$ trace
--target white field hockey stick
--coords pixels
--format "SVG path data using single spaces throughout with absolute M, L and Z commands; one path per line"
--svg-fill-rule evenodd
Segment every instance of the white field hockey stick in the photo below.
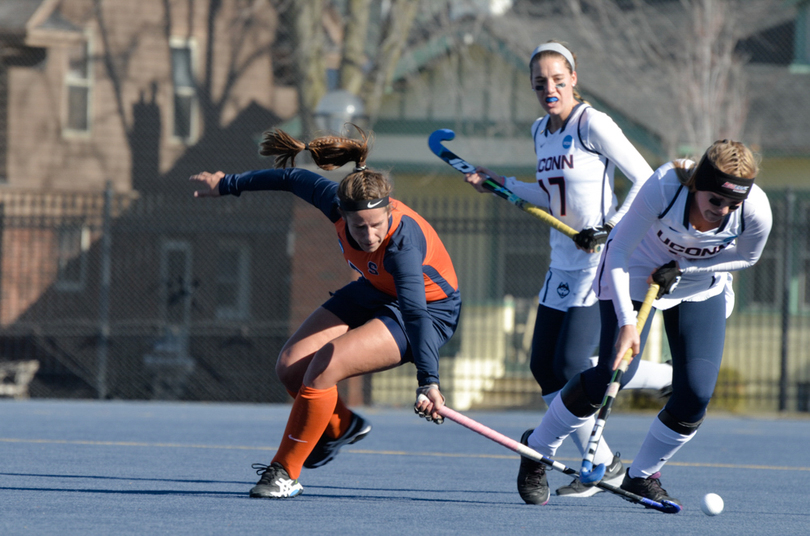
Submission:
M 539 453 L 527 446 L 481 424 L 476 421 L 457 412 L 444 405 L 439 411 L 441 415 L 467 428 L 512 450 L 525 457 L 541 463 L 567 475 L 575 477 L 579 476 L 576 471 Z M 677 513 L 681 511 L 681 506 L 670 501 L 657 502 L 617 487 L 599 481 L 595 486 L 618 495 L 627 500 L 664 513 Z
M 500 185 L 489 177 L 482 183 L 482 187 L 502 198 L 526 212 L 534 216 L 572 239 L 579 233 L 545 211 L 524 200 L 506 188 Z M 429 136 L 428 145 L 433 153 L 457 170 L 463 173 L 475 173 L 475 166 L 460 158 L 443 146 L 442 142 L 454 139 L 456 133 L 449 129 L 440 129 L 435 131 Z
M 618 367 L 614 372 L 603 399 L 597 418 L 587 446 L 580 470 L 580 479 L 582 483 L 588 485 L 600 482 L 604 476 L 606 468 L 604 463 L 594 467 L 593 462 L 598 445 L 601 439 L 606 421 L 610 413 L 614 401 L 620 389 L 622 378 L 633 359 L 631 347 L 625 353 Z M 643 302 L 638 312 L 636 325 L 638 333 L 642 332 L 659 290 L 659 284 L 652 283 L 649 287 Z

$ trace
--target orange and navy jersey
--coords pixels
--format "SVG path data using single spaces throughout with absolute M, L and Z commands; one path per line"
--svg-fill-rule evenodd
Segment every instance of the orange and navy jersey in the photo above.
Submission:
M 389 220 L 389 230 L 381 246 L 372 253 L 367 253 L 358 247 L 347 231 L 345 222 L 342 218 L 335 222 L 341 249 L 345 258 L 351 267 L 358 272 L 380 291 L 395 297 L 403 290 L 396 278 L 417 267 L 417 259 L 427 303 L 448 298 L 458 291 L 458 281 L 451 259 L 439 237 L 429 223 L 402 202 L 391 199 L 391 214 Z
M 404 328 L 417 370 L 419 385 L 438 382 L 438 352 L 440 344 L 447 337 L 437 337 L 433 314 L 450 315 L 454 331 L 457 324 L 461 303 L 457 277 L 449 255 L 434 229 L 414 211 L 402 203 L 392 199 L 389 230 L 382 245 L 373 253 L 365 253 L 350 236 L 338 209 L 337 183 L 314 173 L 298 168 L 248 171 L 237 175 L 226 175 L 219 183 L 219 195 L 240 195 L 242 191 L 276 190 L 288 191 L 315 206 L 335 224 L 341 249 L 347 262 L 382 295 L 389 296 L 396 302 L 404 323 Z
M 219 182 L 219 195 L 240 195 L 242 191 L 275 190 L 289 191 L 318 208 L 335 224 L 343 254 L 350 266 L 356 270 L 377 289 L 391 296 L 400 298 L 403 290 L 410 292 L 416 290 L 410 282 L 402 289 L 403 280 L 418 275 L 423 287 L 426 301 L 432 302 L 447 298 L 458 293 L 458 280 L 449 255 L 437 234 L 427 221 L 401 202 L 391 199 L 390 227 L 384 243 L 373 253 L 364 252 L 347 233 L 345 224 L 338 210 L 337 183 L 314 173 L 298 168 L 288 168 L 251 171 L 236 175 L 227 175 Z

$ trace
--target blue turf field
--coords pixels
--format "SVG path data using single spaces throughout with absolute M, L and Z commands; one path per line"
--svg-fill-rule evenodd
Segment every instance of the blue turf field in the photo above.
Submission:
M 546 507 L 523 505 L 515 490 L 518 455 L 450 421 L 438 427 L 418 418 L 408 409 L 359 409 L 375 427 L 364 441 L 346 448 L 329 466 L 302 472 L 303 496 L 283 501 L 248 499 L 247 492 L 258 478 L 250 467 L 253 462 L 270 463 L 290 406 L 232 404 L 9 400 L 1 402 L 0 534 L 173 534 L 569 534 L 718 535 L 807 534 L 810 523 L 809 461 L 810 419 L 750 418 L 710 414 L 698 434 L 665 469 L 662 481 L 671 494 L 684 502 L 685 510 L 677 515 L 661 514 L 604 493 L 588 499 L 552 498 Z M 627 462 L 635 455 L 653 415 L 614 413 L 608 421 L 605 437 Z M 471 417 L 513 438 L 540 421 L 540 412 L 468 413 Z M 725 512 L 715 518 L 700 513 L 700 498 L 709 491 L 725 498 Z M 566 444 L 559 459 L 578 468 L 573 447 Z M 550 473 L 551 489 L 568 482 L 566 475 Z

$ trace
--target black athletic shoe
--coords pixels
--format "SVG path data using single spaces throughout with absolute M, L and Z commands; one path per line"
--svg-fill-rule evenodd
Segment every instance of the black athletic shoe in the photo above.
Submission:
M 589 486 L 582 483 L 577 476 L 571 483 L 556 490 L 557 496 L 580 497 L 589 497 L 605 490 L 594 485 Z M 620 485 L 626 472 L 620 458 L 620 453 L 617 452 L 614 456 L 612 462 L 606 469 L 605 474 L 601 482 L 615 486 Z
M 680 501 L 668 495 L 667 491 L 661 487 L 660 478 L 660 472 L 657 472 L 647 478 L 631 478 L 627 472 L 620 487 L 625 490 L 657 502 L 669 501 L 678 505 L 683 505 Z
M 363 438 L 371 431 L 372 427 L 370 423 L 357 414 L 352 413 L 352 419 L 348 429 L 340 438 L 334 439 L 328 436 L 324 433 L 302 466 L 309 469 L 321 467 L 331 461 L 338 453 L 339 449 L 343 446 L 355 443 Z
M 258 474 L 262 475 L 259 481 L 250 491 L 250 497 L 257 498 L 271 498 L 275 499 L 290 498 L 300 495 L 303 491 L 303 486 L 299 483 L 297 479 L 293 480 L 281 464 L 276 461 L 267 466 L 257 463 L 252 465 Z
M 521 498 L 528 504 L 544 505 L 548 502 L 550 495 L 550 490 L 547 481 L 544 464 L 522 456 L 517 481 L 517 487 Z M 528 445 L 528 438 L 534 430 L 530 429 L 524 432 L 520 441 L 523 445 Z

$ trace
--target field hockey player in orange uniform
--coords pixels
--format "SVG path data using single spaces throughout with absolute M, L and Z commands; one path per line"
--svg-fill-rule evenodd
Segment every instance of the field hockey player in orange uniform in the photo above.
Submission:
M 438 375 L 438 350 L 456 331 L 461 305 L 457 277 L 449 255 L 434 229 L 419 215 L 404 204 L 390 197 L 392 186 L 388 177 L 365 166 L 369 150 L 367 136 L 360 128 L 361 140 L 334 136 L 319 137 L 306 144 L 278 130 L 264 133 L 260 154 L 275 157 L 277 168 L 234 174 L 200 172 L 189 179 L 202 187 L 195 192 L 195 197 L 214 197 L 258 190 L 278 190 L 291 192 L 315 206 L 335 225 L 339 246 L 347 262 L 361 277 L 338 290 L 305 320 L 283 347 L 276 363 L 276 373 L 290 394 L 295 398 L 279 448 L 270 465 L 253 464 L 261 478 L 250 491 L 250 497 L 287 498 L 302 494 L 303 487 L 298 480 L 302 467 L 317 468 L 331 461 L 342 446 L 356 442 L 369 433 L 372 425 L 348 409 L 338 396 L 337 383 L 346 378 L 385 370 L 413 361 L 416 366 L 418 385 L 415 412 L 437 423 L 443 422 L 438 410 L 443 404 Z M 354 161 L 355 168 L 338 183 L 312 172 L 294 167 L 296 154 L 307 150 L 321 169 L 333 169 Z

